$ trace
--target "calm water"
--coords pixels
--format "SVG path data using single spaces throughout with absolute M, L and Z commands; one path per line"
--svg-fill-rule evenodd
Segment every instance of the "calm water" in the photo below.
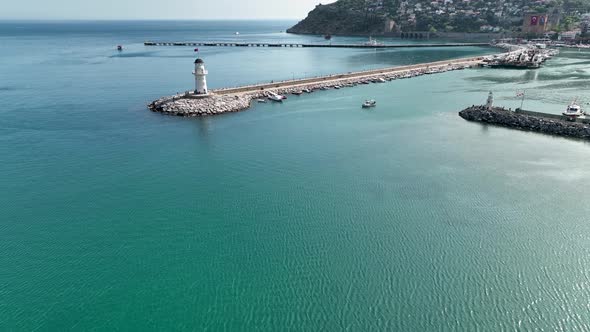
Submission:
M 590 330 L 590 207 L 587 203 L 590 145 L 584 142 L 467 123 L 456 115 L 462 107 L 483 102 L 491 89 L 500 105 L 519 107 L 516 90 L 528 90 L 525 108 L 558 113 L 577 95 L 585 103 L 588 99 L 590 52 L 567 51 L 539 71 L 471 70 L 289 98 L 284 105 L 266 104 L 241 113 L 201 119 L 185 119 L 149 113 L 144 106 L 152 99 L 192 87 L 191 69 L 195 54 L 191 48 L 145 48 L 143 40 L 242 40 L 319 41 L 322 37 L 290 36 L 282 32 L 294 22 L 122 22 L 54 23 L 0 22 L 0 184 L 0 331 L 71 331 L 313 330 L 488 331 L 511 330 Z M 202 48 L 199 52 L 209 66 L 211 87 L 217 87 L 491 53 L 485 48 L 396 50 L 266 49 Z M 377 99 L 378 108 L 362 112 L 359 105 L 365 98 Z M 113 50 L 117 43 L 126 46 L 122 54 Z M 363 39 L 338 38 L 334 41 L 359 42 Z

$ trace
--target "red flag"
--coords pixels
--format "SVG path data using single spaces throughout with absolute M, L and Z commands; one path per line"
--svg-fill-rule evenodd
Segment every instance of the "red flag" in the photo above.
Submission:
M 195 47 L 194 52 L 198 52 L 199 50 L 200 49 L 196 48 Z

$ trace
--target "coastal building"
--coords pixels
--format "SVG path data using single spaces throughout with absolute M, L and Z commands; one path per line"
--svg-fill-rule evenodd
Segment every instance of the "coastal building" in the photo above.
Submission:
M 522 32 L 525 34 L 534 34 L 539 35 L 544 34 L 552 28 L 549 15 L 546 13 L 534 13 L 532 14 L 527 14 L 524 16 L 524 20 L 522 28 Z
M 195 70 L 192 72 L 195 77 L 195 94 L 203 95 L 207 95 L 208 91 L 206 79 L 208 72 L 205 68 L 204 61 L 199 58 L 194 61 L 195 66 Z

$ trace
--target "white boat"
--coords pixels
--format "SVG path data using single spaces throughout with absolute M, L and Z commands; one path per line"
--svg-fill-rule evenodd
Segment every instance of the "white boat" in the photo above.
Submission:
M 257 102 L 260 103 L 265 103 L 268 101 L 265 99 L 259 98 L 261 99 L 257 99 Z
M 579 117 L 585 115 L 585 113 L 577 102 L 577 100 L 573 100 L 568 106 L 566 110 L 562 113 L 564 116 L 573 117 Z
M 362 104 L 362 108 L 371 108 L 376 106 L 376 101 L 374 100 L 367 100 Z
M 365 46 L 382 46 L 385 45 L 376 41 L 378 40 L 371 38 L 373 37 L 369 37 L 369 41 L 368 41 L 362 44 Z
M 303 89 L 300 91 L 307 93 L 311 93 L 312 91 L 310 89 L 306 88 L 304 89 Z
M 268 99 L 277 102 L 283 102 L 284 96 L 279 95 L 272 92 L 268 92 Z

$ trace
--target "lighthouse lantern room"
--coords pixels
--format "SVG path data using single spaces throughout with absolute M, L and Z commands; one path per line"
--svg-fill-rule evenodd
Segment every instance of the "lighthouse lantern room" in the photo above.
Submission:
M 195 60 L 195 69 L 193 73 L 195 77 L 195 94 L 202 95 L 207 95 L 208 91 L 206 79 L 208 72 L 205 68 L 203 59 L 199 58 Z

